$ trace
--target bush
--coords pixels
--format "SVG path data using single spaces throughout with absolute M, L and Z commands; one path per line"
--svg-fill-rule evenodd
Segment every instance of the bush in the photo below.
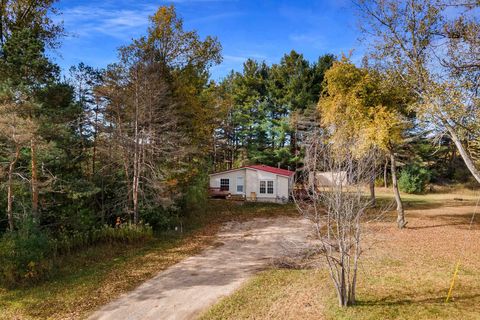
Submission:
M 123 224 L 115 228 L 110 226 L 105 226 L 99 229 L 95 229 L 82 233 L 77 231 L 61 234 L 50 241 L 53 247 L 53 251 L 57 254 L 63 254 L 68 253 L 90 246 L 105 243 L 111 244 L 116 243 L 130 243 L 146 241 L 153 237 L 153 229 L 148 225 L 141 225 Z
M 431 174 L 429 170 L 416 164 L 406 166 L 401 172 L 398 183 L 400 190 L 407 193 L 411 193 L 415 194 L 424 192 L 426 186 L 430 180 Z
M 137 225 L 123 224 L 115 228 L 109 226 L 105 226 L 99 229 L 95 229 L 82 233 L 77 231 L 61 233 L 54 238 L 47 235 L 32 224 L 21 227 L 18 231 L 5 233 L 0 239 L 0 284 L 7 287 L 34 281 L 38 280 L 44 277 L 54 269 L 57 256 L 79 251 L 89 246 L 106 243 L 110 244 L 123 243 L 125 244 L 150 240 L 153 236 L 153 231 L 151 227 L 147 225 Z
M 49 272 L 53 268 L 52 261 L 47 258 L 53 254 L 51 243 L 49 238 L 37 228 L 32 226 L 24 226 L 20 230 L 13 232 L 6 232 L 0 240 L 0 283 L 6 286 L 10 286 L 20 283 L 37 279 Z
M 191 179 L 189 184 L 183 187 L 182 195 L 176 203 L 178 221 L 175 226 L 182 222 L 184 228 L 189 229 L 197 227 L 203 224 L 204 220 L 206 219 L 208 204 L 208 185 L 209 177 L 206 169 L 202 172 L 198 173 L 195 177 Z
M 202 220 L 206 213 L 208 205 L 208 183 L 209 177 L 206 173 L 198 175 L 192 182 L 185 193 L 183 200 L 180 205 L 180 209 L 185 215 L 190 220 Z
M 156 231 L 164 231 L 169 230 L 180 224 L 181 220 L 179 216 L 178 209 L 172 206 L 173 207 L 165 208 L 160 207 L 158 208 L 154 208 L 146 210 L 142 210 L 140 216 L 142 220 L 146 222 Z

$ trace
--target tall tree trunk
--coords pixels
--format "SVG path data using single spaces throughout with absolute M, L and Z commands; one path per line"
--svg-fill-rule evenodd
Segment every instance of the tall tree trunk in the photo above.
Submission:
M 94 177 L 96 169 L 95 167 L 96 163 L 97 143 L 98 127 L 98 117 L 99 109 L 98 102 L 96 103 L 94 125 L 93 144 L 92 164 L 92 178 Z
M 376 204 L 375 187 L 375 174 L 373 174 L 370 181 L 369 185 L 370 193 L 370 204 L 373 206 L 377 205 Z
M 38 182 L 36 154 L 36 145 L 35 138 L 31 138 L 31 180 L 32 202 L 32 214 L 34 221 L 38 223 L 39 222 L 38 203 L 39 199 Z
M 20 149 L 21 148 L 17 147 L 15 152 L 15 156 L 13 160 L 9 165 L 8 177 L 7 196 L 7 213 L 9 228 L 10 231 L 13 231 L 14 227 L 13 210 L 13 174 L 15 167 L 16 163 L 18 160 L 20 152 Z
M 228 170 L 232 169 L 234 164 L 235 158 L 235 154 L 237 150 L 238 146 L 237 138 L 234 133 L 233 140 L 234 138 L 231 151 L 231 155 L 230 161 L 228 165 Z
M 297 155 L 296 154 L 297 146 L 297 141 L 296 130 L 292 130 L 290 133 L 291 141 L 290 151 L 293 156 Z
M 126 201 L 124 202 L 125 206 L 125 211 L 128 215 L 131 223 L 131 213 L 130 206 L 132 202 L 132 193 L 131 187 L 133 184 L 130 180 L 131 176 L 130 171 L 130 155 L 131 157 L 129 139 L 125 136 L 123 128 L 123 123 L 120 116 L 120 112 L 117 108 L 116 114 L 117 120 L 117 127 L 119 135 L 118 139 L 122 141 L 121 150 L 122 157 L 123 161 L 123 167 L 125 175 L 127 189 L 126 192 Z M 114 130 L 111 123 L 110 125 L 110 131 Z M 129 140 L 126 143 L 125 140 Z
M 396 171 L 396 161 L 394 153 L 390 153 L 391 166 L 391 170 L 393 189 L 394 194 L 397 205 L 397 222 L 398 228 L 402 229 L 403 228 L 405 227 L 407 223 L 405 219 L 405 215 L 403 206 L 399 191 L 397 178 Z
M 96 157 L 96 151 L 97 153 L 96 146 L 96 134 L 94 135 L 93 146 L 92 163 L 92 178 L 94 177 L 96 169 L 95 167 Z
M 370 204 L 371 206 L 375 206 L 376 204 L 375 185 L 376 175 L 377 166 L 376 162 L 377 163 L 376 159 L 374 159 L 374 163 L 373 167 L 374 169 L 371 175 L 369 183 L 370 195 Z
M 388 161 L 388 157 L 386 157 L 384 168 L 384 187 L 387 188 L 388 188 L 387 175 Z
M 217 155 L 216 138 L 215 133 L 214 131 L 213 138 L 213 172 L 216 172 L 217 170 Z
M 133 202 L 133 206 L 134 224 L 138 224 L 138 197 L 139 175 L 139 164 L 140 160 L 139 153 L 139 140 L 138 119 L 139 115 L 138 104 L 139 103 L 138 98 L 138 88 L 136 88 L 135 97 L 135 103 L 134 136 L 135 145 L 134 148 L 133 175 L 132 196 Z
M 139 178 L 139 174 L 138 170 L 139 166 L 139 157 L 138 150 L 136 150 L 134 154 L 134 158 L 133 179 L 132 191 L 133 211 L 133 220 L 134 224 L 138 224 L 138 196 Z M 135 148 L 138 149 L 137 145 Z
M 460 140 L 457 134 L 454 129 L 446 120 L 442 120 L 443 123 L 449 133 L 449 134 L 457 148 L 465 164 L 478 183 L 480 183 L 480 172 L 475 166 L 470 156 L 465 149 Z
M 101 222 L 103 226 L 105 223 L 105 201 L 104 196 L 105 192 L 104 183 L 104 177 L 102 174 L 101 181 Z
M 4 29 L 5 11 L 5 0 L 1 0 L 0 3 L 0 46 L 2 46 L 3 48 L 4 42 Z

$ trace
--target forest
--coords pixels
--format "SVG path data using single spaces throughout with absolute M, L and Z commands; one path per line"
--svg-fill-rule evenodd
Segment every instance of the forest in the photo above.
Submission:
M 208 214 L 208 174 L 249 164 L 263 164 L 299 172 L 303 169 L 310 132 L 320 132 L 334 143 L 350 142 L 357 153 L 375 149 L 376 174 L 371 176 L 370 191 L 374 200 L 376 187 L 397 187 L 398 228 L 406 225 L 399 192 L 419 194 L 429 191 L 430 185 L 476 185 L 480 181 L 479 166 L 480 152 L 478 120 L 479 102 L 479 23 L 468 13 L 479 3 L 458 4 L 458 16 L 448 18 L 434 0 L 427 7 L 413 8 L 422 23 L 402 25 L 395 19 L 403 12 L 372 11 L 365 0 L 358 4 L 366 15 L 385 16 L 385 24 L 371 25 L 368 30 L 376 40 L 374 53 L 359 64 L 353 62 L 349 53 L 320 52 L 316 61 L 310 61 L 297 51 L 286 52 L 275 64 L 253 59 L 245 60 L 242 71 L 233 71 L 219 81 L 211 80 L 211 68 L 222 62 L 222 45 L 214 35 L 202 37 L 194 30 L 187 30 L 174 6 L 162 6 L 150 16 L 148 29 L 138 38 L 119 48 L 117 61 L 100 69 L 81 63 L 63 71 L 48 52 L 61 46 L 65 32 L 62 24 L 51 18 L 58 14 L 55 0 L 8 0 L 0 2 L 0 259 L 0 284 L 14 286 L 45 279 L 56 267 L 55 259 L 102 243 L 131 243 L 144 241 L 166 231 L 193 227 L 194 222 Z M 439 65 L 428 59 L 439 38 L 446 42 Z

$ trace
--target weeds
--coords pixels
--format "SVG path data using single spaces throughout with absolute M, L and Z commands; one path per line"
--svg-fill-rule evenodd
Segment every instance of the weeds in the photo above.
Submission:
M 59 257 L 83 250 L 88 247 L 100 244 L 127 244 L 147 241 L 153 238 L 153 232 L 151 227 L 143 225 L 133 225 L 125 224 L 117 227 L 104 226 L 100 229 L 96 229 L 81 233 L 77 231 L 61 233 L 54 238 L 41 231 L 33 225 L 26 225 L 16 232 L 6 232 L 0 240 L 0 282 L 0 286 L 9 287 L 31 283 L 35 283 L 49 275 L 57 266 L 57 261 Z

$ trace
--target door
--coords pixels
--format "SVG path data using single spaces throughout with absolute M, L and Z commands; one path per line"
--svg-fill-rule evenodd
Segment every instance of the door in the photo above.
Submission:
M 244 178 L 243 176 L 239 176 L 237 177 L 236 192 L 238 194 L 243 194 L 245 193 Z

